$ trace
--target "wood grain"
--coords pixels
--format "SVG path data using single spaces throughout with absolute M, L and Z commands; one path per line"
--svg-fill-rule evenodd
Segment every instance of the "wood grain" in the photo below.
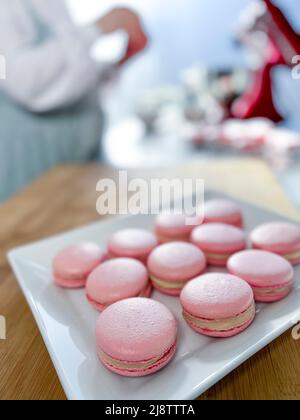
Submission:
M 99 219 L 96 209 L 96 182 L 103 177 L 117 177 L 117 171 L 101 166 L 92 165 L 90 166 L 62 166 L 48 173 L 24 191 L 0 207 L 0 314 L 6 316 L 8 337 L 6 341 L 0 341 L 0 399 L 60 400 L 66 399 L 44 344 L 29 309 L 6 260 L 6 252 L 13 247 L 46 237 Z M 300 341 L 293 340 L 289 331 L 236 370 L 203 395 L 200 399 L 300 399 Z M 129 176 L 158 177 L 204 178 L 207 186 L 230 194 L 236 197 L 282 213 L 299 221 L 300 214 L 292 205 L 264 163 L 250 159 L 243 160 L 229 160 L 195 161 L 173 168 L 131 172 Z

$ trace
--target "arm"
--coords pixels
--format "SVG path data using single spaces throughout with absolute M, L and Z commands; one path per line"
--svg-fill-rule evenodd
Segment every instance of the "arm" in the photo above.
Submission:
M 77 28 L 70 24 L 56 32 L 54 37 L 41 45 L 35 46 L 30 45 L 19 28 L 18 22 L 14 20 L 9 3 L 6 2 L 6 6 L 2 6 L 0 21 L 0 51 L 5 57 L 7 64 L 7 79 L 0 82 L 0 87 L 16 101 L 29 110 L 36 112 L 42 112 L 54 110 L 76 102 L 97 87 L 106 68 L 93 61 L 90 55 L 90 48 L 100 34 L 100 30 L 94 25 L 83 28 Z

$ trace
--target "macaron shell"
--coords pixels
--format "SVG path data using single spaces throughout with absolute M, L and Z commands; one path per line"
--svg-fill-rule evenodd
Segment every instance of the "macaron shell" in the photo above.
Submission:
M 101 314 L 98 320 L 96 330 L 97 343 L 100 350 L 111 357 L 120 361 L 133 362 L 147 361 L 163 355 L 173 347 L 176 342 L 177 336 L 177 323 L 172 313 L 162 304 L 156 301 L 150 299 L 140 298 L 134 298 L 121 301 L 112 305 Z
M 81 279 L 88 276 L 92 270 L 102 263 L 105 259 L 105 253 L 101 250 L 99 246 L 93 243 L 83 243 L 77 245 L 71 246 L 61 251 L 54 259 L 53 264 L 53 268 L 56 275 L 60 278 L 67 280 L 74 280 Z
M 276 253 L 283 255 L 292 253 L 298 251 L 300 252 L 300 227 L 294 224 L 285 222 L 274 222 L 266 224 L 257 227 L 251 234 L 251 242 L 255 248 L 264 250 Z
M 165 244 L 158 247 L 152 252 L 148 260 L 148 267 L 150 274 L 164 281 L 187 281 L 202 273 L 206 267 L 206 259 L 202 251 L 201 251 L 194 245 L 182 242 L 174 242 Z
M 240 251 L 246 248 L 246 240 L 244 232 L 240 229 L 226 224 L 213 223 L 209 224 L 206 224 L 196 228 L 192 231 L 191 242 L 200 248 L 204 252 L 218 253 L 223 254 Z
M 253 287 L 275 287 L 288 285 L 293 283 L 294 275 L 294 271 L 292 265 L 281 256 L 266 251 L 256 250 L 248 250 L 236 254 L 229 259 L 227 266 L 229 272 L 242 278 L 246 281 Z
M 253 304 L 253 292 L 250 286 L 244 281 L 238 277 L 222 273 L 208 273 L 197 278 L 187 284 L 181 293 L 180 300 L 183 307 L 186 311 L 194 316 L 207 319 L 216 320 L 228 319 L 244 312 Z
M 169 363 L 174 356 L 176 351 L 176 343 L 165 356 L 152 366 L 146 369 L 142 369 L 138 370 L 138 369 L 133 370 L 129 368 L 130 369 L 124 369 L 116 368 L 106 362 L 100 354 L 99 357 L 101 361 L 106 367 L 108 369 L 114 373 L 115 373 L 122 376 L 129 377 L 141 377 L 153 374 L 162 369 Z
M 148 231 L 139 229 L 126 229 L 115 233 L 110 239 L 108 245 L 108 252 L 111 257 L 116 258 L 120 257 L 136 258 L 144 262 L 147 258 L 151 252 L 158 244 L 158 242 L 154 234 Z
M 102 304 L 91 298 L 91 296 L 87 293 L 86 295 L 87 299 L 92 306 L 99 312 L 103 312 L 106 309 L 112 304 L 118 301 L 125 299 L 129 298 L 128 297 L 124 298 L 120 298 L 118 299 L 114 302 L 106 304 Z M 137 297 L 150 298 L 152 294 L 152 286 L 150 282 L 148 284 L 139 294 L 135 295 L 131 295 L 130 297 Z
M 141 292 L 145 290 L 149 282 L 148 272 L 142 263 L 133 259 L 121 258 L 105 262 L 93 271 L 88 278 L 86 286 L 86 292 L 90 299 L 102 305 L 111 304 L 122 299 L 138 296 Z

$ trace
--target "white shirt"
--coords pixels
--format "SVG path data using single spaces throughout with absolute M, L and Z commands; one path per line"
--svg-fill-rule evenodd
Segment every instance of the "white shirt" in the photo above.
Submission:
M 78 27 L 73 23 L 63 0 L 0 0 L 0 54 L 4 56 L 6 61 L 6 80 L 0 80 L 0 88 L 16 101 L 24 107 L 35 112 L 51 111 L 74 103 L 91 93 L 101 82 L 102 75 L 107 71 L 107 65 L 94 61 L 91 56 L 91 48 L 101 34 L 100 30 L 95 26 Z M 50 28 L 53 35 L 50 39 L 39 45 L 34 45 L 35 27 L 30 11 L 30 7 L 46 25 Z

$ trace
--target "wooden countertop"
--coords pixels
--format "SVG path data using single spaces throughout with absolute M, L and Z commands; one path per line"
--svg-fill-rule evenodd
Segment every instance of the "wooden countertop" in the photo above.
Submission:
M 99 219 L 96 209 L 96 183 L 100 178 L 117 177 L 117 172 L 111 169 L 95 165 L 85 166 L 62 166 L 48 173 L 24 191 L 0 207 L 0 314 L 7 318 L 7 340 L 0 342 L 0 399 L 66 399 L 34 320 L 5 257 L 6 252 L 13 247 L 40 239 Z M 289 331 L 245 363 L 203 395 L 200 399 L 300 399 L 300 341 L 293 340 Z M 152 176 L 187 177 L 204 178 L 207 186 L 230 194 L 239 198 L 282 213 L 299 221 L 300 214 L 292 205 L 264 163 L 252 159 L 238 160 L 194 161 L 171 169 L 131 172 L 130 176 L 142 176 L 148 178 Z

